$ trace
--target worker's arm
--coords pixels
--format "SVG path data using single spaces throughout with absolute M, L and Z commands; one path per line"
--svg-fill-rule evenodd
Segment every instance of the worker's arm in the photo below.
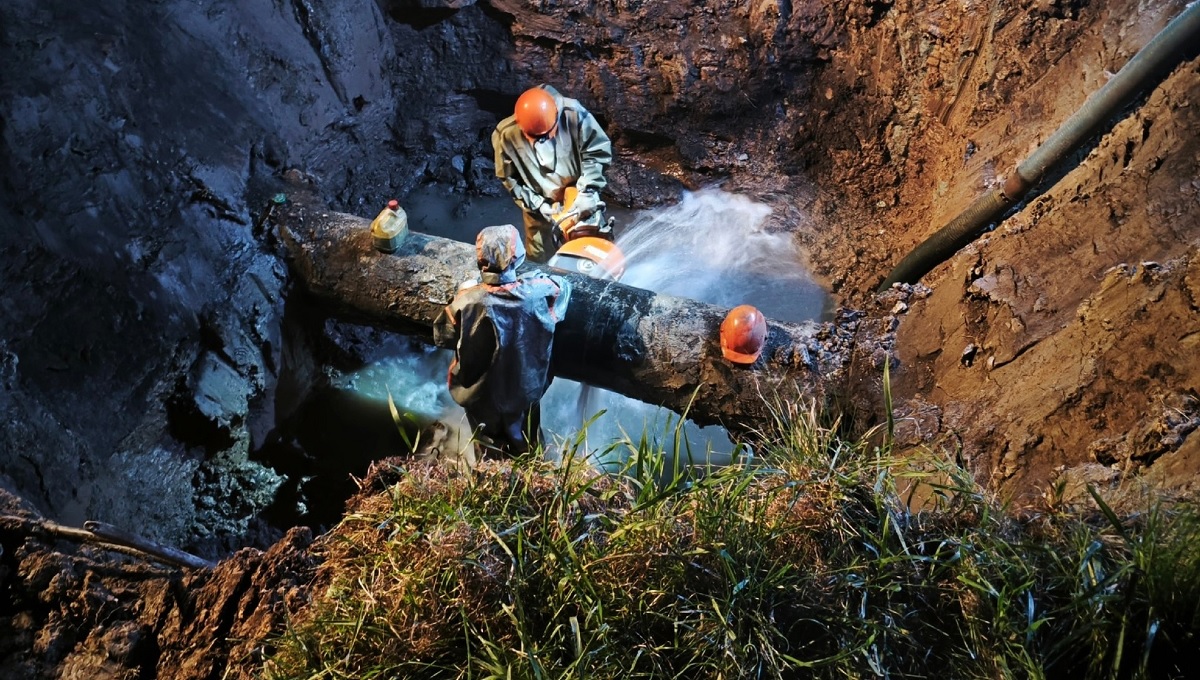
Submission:
M 585 110 L 579 110 L 580 133 L 579 138 L 581 171 L 576 185 L 580 191 L 594 190 L 598 194 L 607 184 L 605 173 L 612 160 L 611 140 L 593 116 Z
M 449 349 L 455 349 L 458 343 L 459 333 L 457 320 L 451 306 L 445 306 L 434 321 L 433 330 L 434 346 Z
M 571 294 L 571 289 L 569 280 L 564 277 L 553 275 L 549 276 L 558 287 L 558 292 L 549 296 L 548 303 L 554 320 L 556 324 L 565 318 L 566 313 Z
M 522 183 L 513 163 L 506 150 L 500 130 L 493 131 L 492 139 L 496 175 L 513 199 L 523 211 L 536 213 L 541 212 L 542 205 L 546 203 L 546 199 L 529 187 Z

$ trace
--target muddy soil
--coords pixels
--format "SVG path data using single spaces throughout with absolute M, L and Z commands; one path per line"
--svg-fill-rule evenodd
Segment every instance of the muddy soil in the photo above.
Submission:
M 70 525 L 96 518 L 224 561 L 214 572 L 186 574 L 0 530 L 0 677 L 220 677 L 245 673 L 312 571 L 304 529 L 283 534 L 301 499 L 282 494 L 309 474 L 285 427 L 330 362 L 361 362 L 380 338 L 330 322 L 290 291 L 287 269 L 262 224 L 285 169 L 308 179 L 334 209 L 371 216 L 382 197 L 403 197 L 431 182 L 467 196 L 498 193 L 487 135 L 524 87 L 546 81 L 586 103 L 610 132 L 617 149 L 608 200 L 633 209 L 674 201 L 681 190 L 717 183 L 772 204 L 771 229 L 793 232 L 840 304 L 863 312 L 861 359 L 845 389 L 869 425 L 889 349 L 902 445 L 949 445 L 998 492 L 1025 502 L 1038 498 L 1055 479 L 1124 489 L 1144 480 L 1170 492 L 1195 490 L 1199 463 L 1200 187 L 1200 67 L 1193 53 L 990 232 L 913 285 L 876 296 L 874 290 L 906 253 L 1006 176 L 1184 6 L 1171 0 L 937 2 L 921 0 L 734 3 L 362 0 L 325 7 L 306 2 L 68 2 L 17 0 L 0 6 L 1 280 L 6 290 L 0 317 L 0 479 L 5 514 L 40 514 Z
M 315 574 L 316 561 L 307 554 L 313 536 L 307 528 L 294 528 L 265 552 L 247 548 L 228 556 L 214 569 L 184 573 L 139 559 L 70 543 L 30 539 L 7 522 L 0 524 L 0 543 L 5 549 L 0 570 L 0 612 L 0 678 L 13 680 L 45 677 L 102 679 L 251 677 L 268 649 L 265 642 L 285 624 L 287 611 L 303 605 L 305 586 Z M 6 518 L 37 519 L 36 514 L 18 498 L 0 490 L 0 510 Z M 243 668 L 243 675 L 226 675 L 230 668 Z
M 1197 489 L 1200 363 L 1194 350 L 1200 329 L 1196 291 L 1200 237 L 1200 110 L 1200 68 L 1194 54 L 1117 118 L 1109 131 L 1081 150 L 994 230 L 925 277 L 920 295 L 883 296 L 866 307 L 898 314 L 895 381 L 906 442 L 959 445 L 973 471 L 1004 496 L 1025 504 L 1041 497 L 1055 480 L 1098 483 L 1104 488 L 1129 488 L 1143 481 L 1184 493 Z M 905 15 L 933 41 L 924 81 L 910 82 L 922 96 L 913 110 L 893 116 L 881 141 L 905 139 L 907 153 L 889 147 L 890 164 L 899 174 L 893 206 L 883 195 L 864 222 L 875 226 L 854 230 L 855 257 L 836 244 L 830 254 L 855 265 L 839 274 L 855 291 L 849 299 L 863 299 L 880 269 L 958 213 L 985 188 L 1004 178 L 1143 45 L 1180 6 L 1102 5 L 1036 4 L 1022 8 L 996 4 L 955 21 L 952 6 Z M 940 28 L 948 19 L 965 30 L 949 34 Z M 866 246 L 886 239 L 899 248 Z

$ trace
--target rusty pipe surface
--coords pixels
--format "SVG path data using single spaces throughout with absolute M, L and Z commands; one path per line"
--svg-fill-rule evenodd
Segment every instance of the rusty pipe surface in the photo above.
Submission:
M 576 274 L 564 274 L 574 287 L 567 314 L 556 330 L 552 368 L 554 375 L 576 380 L 682 413 L 699 424 L 743 428 L 759 427 L 771 422 L 771 405 L 778 399 L 822 398 L 831 380 L 838 379 L 848 359 L 852 339 L 829 323 L 769 321 L 766 345 L 760 360 L 750 367 L 740 367 L 722 359 L 717 332 L 728 309 Z M 289 194 L 289 203 L 273 211 L 272 218 L 294 274 L 323 307 L 340 317 L 431 340 L 433 321 L 461 283 L 478 275 L 473 246 L 412 231 L 394 254 L 385 254 L 372 249 L 368 219 L 324 209 L 301 194 Z
M 993 189 L 974 201 L 967 209 L 913 250 L 894 268 L 877 290 L 881 293 L 896 283 L 914 283 L 940 263 L 948 259 L 984 232 L 989 225 L 1001 219 L 1008 208 L 1016 204 L 1053 169 L 1078 150 L 1125 106 L 1144 90 L 1157 85 L 1170 69 L 1194 51 L 1200 42 L 1200 2 L 1192 2 L 1130 60 L 1024 161 L 1018 165 L 1014 174 L 1006 179 L 1002 189 Z

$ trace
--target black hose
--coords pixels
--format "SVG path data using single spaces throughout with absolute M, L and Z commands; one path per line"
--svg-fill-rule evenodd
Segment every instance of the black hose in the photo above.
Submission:
M 882 293 L 896 283 L 913 283 L 979 236 L 989 224 L 999 219 L 1007 209 L 1018 202 L 1054 167 L 1076 151 L 1137 94 L 1158 83 L 1168 70 L 1193 52 L 1200 41 L 1200 2 L 1192 2 L 1132 58 L 1045 142 L 1017 167 L 1015 175 L 1006 182 L 1004 189 L 993 189 L 975 201 L 963 212 L 917 247 L 896 266 L 877 290 Z
M 916 247 L 898 264 L 880 287 L 878 292 L 883 292 L 897 282 L 912 283 L 950 256 L 974 240 L 982 228 L 996 219 L 1014 203 L 1005 197 L 1002 190 L 994 189 L 974 201 L 969 207 L 945 226 Z

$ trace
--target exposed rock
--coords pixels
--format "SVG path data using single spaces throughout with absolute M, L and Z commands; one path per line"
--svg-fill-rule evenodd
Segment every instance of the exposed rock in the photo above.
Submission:
M 270 501 L 271 472 L 247 456 L 246 428 L 262 419 L 249 406 L 271 402 L 278 370 L 285 270 L 254 231 L 275 168 L 290 160 L 326 177 L 326 189 L 345 192 L 345 156 L 386 130 L 395 102 L 385 65 L 392 57 L 392 38 L 375 2 L 333 9 L 302 2 L 248 6 L 113 3 L 89 6 L 19 1 L 0 8 L 0 56 L 12 67 L 0 90 L 6 180 L 0 187 L 2 271 L 7 298 L 0 333 L 5 339 L 0 414 L 11 426 L 0 428 L 0 446 L 15 453 L 0 462 L 0 473 L 54 518 L 75 523 L 87 518 L 116 522 L 147 535 L 222 551 L 247 541 L 244 524 Z M 355 180 L 391 174 L 391 164 L 381 157 Z M 244 515 L 230 526 L 229 507 Z M 228 476 L 246 483 L 213 482 Z

